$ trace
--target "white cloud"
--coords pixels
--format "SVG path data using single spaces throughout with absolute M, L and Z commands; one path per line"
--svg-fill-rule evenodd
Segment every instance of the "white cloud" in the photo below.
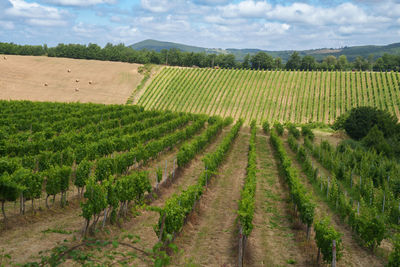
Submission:
M 7 30 L 11 30 L 15 28 L 15 27 L 14 23 L 10 21 L 6 21 L 0 20 L 0 28 L 6 29 Z
M 291 26 L 289 24 L 283 23 L 284 24 L 278 23 L 265 23 L 258 29 L 260 30 L 256 33 L 259 35 L 264 35 L 279 34 L 283 34 L 289 30 Z
M 268 18 L 280 20 L 288 22 L 298 22 L 313 25 L 334 25 L 369 23 L 378 23 L 387 22 L 389 19 L 379 16 L 373 16 L 367 15 L 365 11 L 359 7 L 351 3 L 345 3 L 334 7 L 328 8 L 318 7 L 303 3 L 293 3 L 292 5 L 284 6 L 278 5 L 268 12 Z
M 141 4 L 143 8 L 152 12 L 161 13 L 161 12 L 165 12 L 169 10 L 172 8 L 172 4 L 171 1 L 165 0 L 141 0 Z
M 224 17 L 254 17 L 252 18 L 259 17 L 265 17 L 267 11 L 271 10 L 271 5 L 264 1 L 260 1 L 258 2 L 251 0 L 246 0 L 237 4 L 230 4 L 225 6 L 219 7 L 218 8 L 219 11 L 221 11 Z
M 202 5 L 210 5 L 212 6 L 225 4 L 229 2 L 229 0 L 194 0 L 194 3 Z
M 32 18 L 27 20 L 27 23 L 31 25 L 42 26 L 50 27 L 65 26 L 67 25 L 67 22 L 62 20 L 43 19 L 42 19 Z
M 116 3 L 116 0 L 47 0 L 47 2 L 54 4 L 62 5 L 67 6 L 88 6 L 100 4 L 112 4 Z
M 9 0 L 12 5 L 13 6 L 5 10 L 5 13 L 10 16 L 16 17 L 29 18 L 47 19 L 54 20 L 59 20 L 63 18 L 67 13 L 66 11 L 61 11 L 54 7 L 44 6 L 34 2 L 32 3 L 26 2 L 22 0 Z

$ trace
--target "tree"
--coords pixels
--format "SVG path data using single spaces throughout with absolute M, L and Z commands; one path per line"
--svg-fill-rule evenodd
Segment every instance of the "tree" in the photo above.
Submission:
M 389 137 L 396 133 L 397 129 L 397 118 L 386 111 L 380 110 L 373 107 L 357 107 L 350 110 L 349 115 L 344 124 L 344 128 L 349 136 L 354 139 L 359 140 L 366 136 L 370 132 L 371 128 L 377 125 L 378 129 L 383 132 L 385 138 Z
M 250 67 L 250 54 L 246 54 L 243 61 L 242 66 L 242 68 L 247 69 L 251 68 Z
M 282 59 L 280 57 L 276 57 L 278 58 L 275 58 L 274 63 L 274 67 L 277 69 L 282 69 Z
M 373 70 L 376 71 L 383 71 L 385 67 L 384 64 L 384 62 L 382 58 L 378 58 L 373 66 Z
M 301 58 L 298 52 L 294 51 L 296 52 L 293 52 L 289 58 L 289 59 L 286 64 L 285 68 L 288 70 L 296 70 L 300 69 L 301 63 Z
M 261 51 L 251 57 L 251 64 L 253 69 L 272 69 L 273 67 L 273 58 L 266 53 Z
M 377 125 L 373 126 L 375 127 L 372 127 L 368 134 L 362 139 L 362 144 L 368 148 L 372 148 L 377 151 L 375 152 L 382 153 L 383 153 L 388 156 L 391 156 L 392 152 L 390 147 L 386 140 L 385 139 L 383 133 L 379 130 Z
M 346 56 L 344 55 L 340 55 L 342 56 L 339 56 L 337 63 L 337 69 L 343 70 L 347 69 L 348 65 L 348 61 Z
M 324 62 L 326 63 L 328 71 L 329 70 L 334 70 L 336 65 L 337 65 L 337 61 L 335 56 L 330 55 L 326 57 L 325 56 Z
M 305 70 L 314 70 L 316 67 L 316 62 L 314 57 L 309 55 L 307 55 L 302 58 L 301 63 L 300 69 Z

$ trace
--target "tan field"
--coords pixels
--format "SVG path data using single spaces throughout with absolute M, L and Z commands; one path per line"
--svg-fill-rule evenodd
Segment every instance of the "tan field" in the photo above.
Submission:
M 28 56 L 17 56 L 7 55 L 6 59 L 1 55 L 0 60 L 0 99 L 67 102 L 88 102 L 110 104 L 125 104 L 127 100 L 141 80 L 144 75 L 138 73 L 139 64 L 135 64 L 105 61 L 85 60 Z

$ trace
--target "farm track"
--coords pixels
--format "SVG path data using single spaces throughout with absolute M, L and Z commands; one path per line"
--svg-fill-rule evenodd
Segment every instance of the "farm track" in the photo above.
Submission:
M 237 202 L 240 197 L 240 191 L 242 187 L 246 173 L 247 158 L 246 156 L 248 149 L 249 135 L 243 133 L 248 133 L 248 129 L 243 129 L 235 141 L 225 161 L 219 170 L 218 174 L 212 179 L 207 190 L 202 197 L 195 212 L 190 216 L 189 223 L 185 226 L 183 231 L 175 241 L 177 247 L 183 251 L 174 257 L 172 265 L 177 266 L 184 266 L 190 263 L 194 263 L 201 266 L 236 266 L 237 258 L 237 226 L 236 222 L 237 214 Z
M 301 170 L 301 166 L 297 160 L 295 155 L 290 149 L 286 140 L 283 141 L 284 145 L 287 152 L 292 161 L 293 166 L 299 171 L 299 176 L 303 184 L 310 193 L 311 191 L 316 204 L 315 213 L 315 217 L 320 219 L 324 216 L 328 215 L 331 219 L 332 226 L 339 232 L 343 234 L 342 239 L 344 249 L 342 258 L 338 261 L 337 266 L 369 266 L 373 267 L 384 266 L 384 263 L 377 257 L 369 251 L 361 247 L 354 238 L 350 228 L 341 221 L 340 219 L 321 198 L 315 188 L 311 185 L 306 176 Z M 312 230 L 312 236 L 314 236 L 314 232 Z
M 257 168 L 259 171 L 257 174 L 257 186 L 255 195 L 256 199 L 255 206 L 255 212 L 253 220 L 254 228 L 248 240 L 245 255 L 244 266 L 285 266 L 288 260 L 293 260 L 296 262 L 295 266 L 306 266 L 307 259 L 307 255 L 304 255 L 302 243 L 297 240 L 297 236 L 301 236 L 298 229 L 294 229 L 288 191 L 283 178 L 280 178 L 278 168 L 272 148 L 269 142 L 269 137 L 258 135 L 257 140 Z
M 177 194 L 191 185 L 195 184 L 198 178 L 204 169 L 204 165 L 201 159 L 207 153 L 214 151 L 220 142 L 229 130 L 230 129 L 224 129 L 206 148 L 193 159 L 189 165 L 178 172 L 176 177 L 169 186 L 163 187 L 160 190 L 159 198 L 153 201 L 150 205 L 157 207 L 162 207 L 167 199 L 171 197 L 173 194 Z M 142 210 L 138 216 L 123 224 L 122 227 L 123 231 L 122 234 L 128 232 L 140 236 L 140 241 L 137 246 L 145 250 L 150 249 L 157 243 L 158 239 L 153 229 L 153 225 L 158 224 L 159 215 L 153 211 Z M 122 231 L 119 228 L 112 227 L 113 237 Z M 135 264 L 141 265 L 145 264 L 142 262 L 136 262 Z

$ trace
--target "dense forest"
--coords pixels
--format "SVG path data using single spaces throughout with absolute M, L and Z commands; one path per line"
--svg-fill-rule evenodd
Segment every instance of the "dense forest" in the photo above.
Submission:
M 207 67 L 234 68 L 257 69 L 276 69 L 299 70 L 353 70 L 400 71 L 400 55 L 393 55 L 385 53 L 382 57 L 376 58 L 371 54 L 368 58 L 358 57 L 351 63 L 344 54 L 338 57 L 330 55 L 319 61 L 312 56 L 308 55 L 302 57 L 298 52 L 293 52 L 285 64 L 279 56 L 275 58 L 264 52 L 259 52 L 253 55 L 247 54 L 242 62 L 237 60 L 233 54 L 212 54 L 188 52 L 183 52 L 177 49 L 172 49 L 168 50 L 164 49 L 159 52 L 146 50 L 135 50 L 122 44 L 114 45 L 109 43 L 102 48 L 96 44 L 80 45 L 82 44 L 59 44 L 55 47 L 49 47 L 46 45 L 19 45 L 11 43 L 0 43 L 0 54 L 44 56 L 71 58 L 116 61 L 145 64 L 149 63 L 156 64 L 164 64 L 174 66 L 195 66 L 203 68 Z

